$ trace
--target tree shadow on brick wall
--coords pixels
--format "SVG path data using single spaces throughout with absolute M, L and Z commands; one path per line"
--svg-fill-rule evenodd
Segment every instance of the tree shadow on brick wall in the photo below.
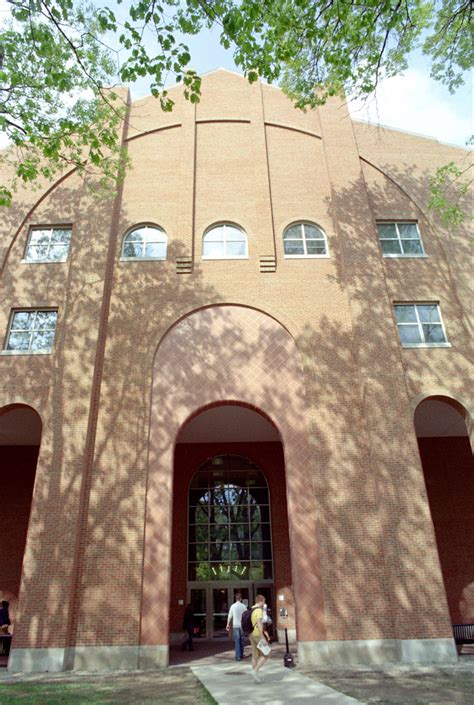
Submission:
M 328 582 L 332 587 L 325 596 L 333 631 L 328 638 L 375 638 L 388 632 L 400 638 L 451 637 L 433 532 L 410 406 L 415 394 L 438 388 L 452 388 L 454 395 L 462 389 L 469 370 L 466 305 L 466 284 L 457 276 L 468 241 L 459 236 L 453 242 L 451 235 L 421 228 L 430 260 L 383 261 L 373 226 L 364 233 L 356 216 L 368 211 L 363 181 L 336 193 L 329 204 L 338 228 L 337 245 L 331 250 L 336 262 L 336 280 L 348 297 L 352 323 L 344 329 L 342 323 L 324 315 L 318 331 L 309 326 L 296 342 L 307 361 L 307 392 L 313 415 L 312 440 L 316 462 L 313 472 L 322 539 L 324 574 L 332 577 Z M 424 301 L 433 299 L 447 302 L 444 320 L 454 348 L 401 350 L 393 311 L 393 301 Z M 392 186 L 371 184 L 371 204 L 382 204 L 394 196 Z M 416 180 L 411 176 L 410 188 L 421 198 L 430 174 L 424 174 Z M 399 218 L 405 218 L 406 197 L 400 197 Z M 328 414 L 335 437 L 326 436 Z M 393 179 L 402 181 L 406 175 L 392 172 Z

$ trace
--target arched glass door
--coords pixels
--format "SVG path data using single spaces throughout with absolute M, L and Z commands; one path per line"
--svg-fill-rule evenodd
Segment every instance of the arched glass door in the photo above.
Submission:
M 260 585 L 271 587 L 273 580 L 270 507 L 268 486 L 265 477 L 256 465 L 241 456 L 224 455 L 214 457 L 198 470 L 191 483 L 189 493 L 188 536 L 188 583 L 190 600 L 193 605 L 200 636 L 224 636 L 228 610 L 237 589 L 241 592 L 244 600 L 251 604 L 256 593 L 255 586 Z

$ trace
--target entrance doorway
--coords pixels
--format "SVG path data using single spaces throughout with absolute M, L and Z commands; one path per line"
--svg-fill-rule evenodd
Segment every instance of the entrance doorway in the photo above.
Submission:
M 219 583 L 212 583 L 205 586 L 195 583 L 190 583 L 188 590 L 188 602 L 194 607 L 194 617 L 195 637 L 215 639 L 230 638 L 226 628 L 228 612 L 231 604 L 235 601 L 235 595 L 238 591 L 242 596 L 242 602 L 247 606 L 253 606 L 257 593 L 265 596 L 268 614 L 271 618 L 273 603 L 273 587 L 269 585 L 259 585 L 251 583 L 226 585 Z

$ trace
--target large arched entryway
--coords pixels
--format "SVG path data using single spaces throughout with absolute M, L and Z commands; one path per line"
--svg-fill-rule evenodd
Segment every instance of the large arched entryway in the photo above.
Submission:
M 420 454 L 424 472 L 430 507 L 451 619 L 453 623 L 474 623 L 474 534 L 472 529 L 474 522 L 474 465 L 469 437 L 470 416 L 464 406 L 452 398 L 440 395 L 428 397 L 419 403 L 415 411 L 415 424 Z
M 23 561 L 39 450 L 42 430 L 42 422 L 36 411 L 29 406 L 18 404 L 14 404 L 0 408 L 0 465 L 2 469 L 2 489 L 0 559 L 0 599 L 8 601 L 12 625 L 9 632 L 14 632 L 16 610 L 19 594 Z M 6 665 L 6 655 L 10 644 L 3 638 L 0 647 L 0 665 Z
M 175 489 L 173 505 L 173 556 L 186 556 L 185 560 L 172 560 L 170 642 L 180 640 L 182 612 L 172 602 L 191 603 L 194 609 L 196 633 L 199 639 L 228 639 L 225 628 L 228 610 L 236 591 L 241 592 L 244 602 L 252 604 L 256 594 L 264 594 L 277 631 L 287 628 L 291 637 L 295 637 L 295 620 L 283 450 L 278 431 L 271 422 L 255 410 L 236 404 L 215 405 L 193 417 L 180 432 L 175 451 Z
M 310 662 L 326 637 L 324 606 L 313 483 L 313 460 L 309 443 L 310 432 L 306 410 L 304 370 L 300 352 L 288 331 L 275 319 L 261 311 L 240 305 L 219 305 L 193 312 L 174 325 L 159 343 L 154 363 L 150 430 L 140 642 L 140 668 L 168 665 L 170 637 L 176 630 L 182 616 L 187 580 L 187 499 L 191 478 L 201 465 L 214 457 L 232 454 L 247 458 L 263 472 L 269 483 L 271 493 L 271 469 L 267 470 L 256 449 L 265 445 L 262 438 L 230 442 L 250 444 L 251 448 L 224 447 L 224 438 L 199 459 L 184 459 L 187 475 L 175 471 L 181 446 L 193 445 L 183 434 L 194 417 L 204 411 L 228 405 L 250 409 L 266 419 L 277 432 L 280 469 L 285 481 L 278 484 L 287 504 L 288 530 L 289 535 L 286 564 L 291 564 L 291 584 L 294 597 L 294 620 L 300 663 Z M 180 563 L 185 573 L 178 582 L 171 582 Z M 176 545 L 174 528 L 180 521 L 183 533 Z M 184 494 L 180 508 L 175 505 L 179 492 Z M 202 434 L 197 444 L 204 450 Z M 276 567 L 276 541 L 273 546 Z

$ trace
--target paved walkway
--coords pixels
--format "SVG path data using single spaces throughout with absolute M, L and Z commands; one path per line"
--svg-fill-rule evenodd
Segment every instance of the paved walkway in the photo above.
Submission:
M 283 666 L 283 648 L 279 645 L 274 650 L 269 660 L 262 669 L 263 683 L 256 683 L 251 674 L 251 664 L 250 657 L 238 663 L 230 659 L 228 651 L 226 660 L 209 659 L 207 663 L 190 663 L 191 670 L 211 694 L 219 705 L 276 705 L 360 705 L 360 701 L 339 692 L 300 673 L 295 669 L 288 669 Z

